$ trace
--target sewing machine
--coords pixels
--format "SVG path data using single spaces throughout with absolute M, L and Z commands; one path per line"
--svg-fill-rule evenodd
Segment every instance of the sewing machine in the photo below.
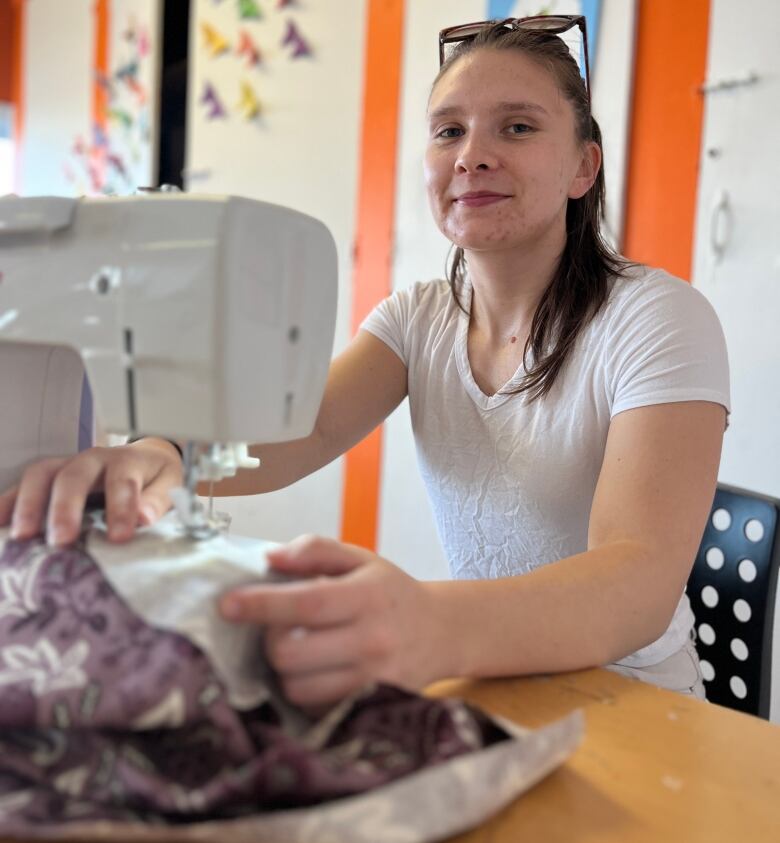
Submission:
M 68 346 L 80 352 L 93 394 L 101 427 L 110 433 L 156 435 L 185 443 L 185 486 L 175 501 L 182 521 L 191 536 L 207 534 L 211 527 L 194 494 L 199 480 L 215 481 L 260 462 L 247 456 L 246 442 L 279 442 L 305 437 L 312 431 L 323 392 L 332 350 L 336 308 L 337 268 L 335 242 L 326 227 L 317 220 L 287 208 L 242 198 L 168 193 L 116 198 L 0 198 L 0 342 Z

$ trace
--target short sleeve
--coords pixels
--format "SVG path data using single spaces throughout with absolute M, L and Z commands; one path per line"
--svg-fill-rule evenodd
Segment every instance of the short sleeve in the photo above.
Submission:
M 696 400 L 708 401 L 720 404 L 729 412 L 730 407 L 728 358 L 724 334 L 714 309 L 702 294 L 685 282 L 662 273 L 627 283 L 629 291 L 618 304 L 610 323 L 607 347 L 607 368 L 612 397 L 611 415 L 642 406 Z
M 409 345 L 408 338 L 412 305 L 413 288 L 398 290 L 378 304 L 360 325 L 360 329 L 367 331 L 381 340 L 397 355 L 408 368 L 409 364 Z

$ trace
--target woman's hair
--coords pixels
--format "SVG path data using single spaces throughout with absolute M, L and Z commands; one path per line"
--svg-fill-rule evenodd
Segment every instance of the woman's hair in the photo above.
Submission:
M 631 264 L 616 253 L 604 239 L 601 232 L 605 203 L 605 184 L 602 166 L 593 185 L 580 199 L 568 199 L 566 214 L 566 241 L 560 260 L 535 312 L 523 355 L 526 366 L 529 352 L 533 353 L 533 361 L 516 393 L 528 393 L 531 400 L 542 397 L 550 391 L 574 346 L 579 333 L 603 306 L 608 297 L 610 277 L 623 275 Z M 515 50 L 528 56 L 546 68 L 556 80 L 559 90 L 573 107 L 577 139 L 582 143 L 591 141 L 602 147 L 600 128 L 591 114 L 587 91 L 578 66 L 564 41 L 555 35 L 537 30 L 511 30 L 496 23 L 488 23 L 473 39 L 457 43 L 443 64 L 433 84 L 434 88 L 441 77 L 463 56 L 479 49 Z M 465 312 L 459 296 L 465 277 L 467 267 L 463 247 L 455 247 L 447 271 L 447 277 L 457 305 Z

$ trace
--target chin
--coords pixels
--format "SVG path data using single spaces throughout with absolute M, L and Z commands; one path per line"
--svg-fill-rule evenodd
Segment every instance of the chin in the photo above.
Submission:
M 479 236 L 475 235 L 467 236 L 460 236 L 456 238 L 450 238 L 454 245 L 460 247 L 466 251 L 479 252 L 486 252 L 504 250 L 515 245 L 510 239 L 502 236 L 496 237 L 495 233 Z

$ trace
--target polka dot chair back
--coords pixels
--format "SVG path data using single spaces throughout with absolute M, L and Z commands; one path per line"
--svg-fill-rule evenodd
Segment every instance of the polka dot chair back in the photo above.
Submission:
M 697 647 L 701 661 L 707 696 L 710 701 L 742 711 L 768 718 L 770 705 L 772 641 L 777 580 L 780 563 L 780 542 L 777 535 L 779 501 L 732 487 L 719 485 L 711 512 L 687 588 L 696 621 Z

